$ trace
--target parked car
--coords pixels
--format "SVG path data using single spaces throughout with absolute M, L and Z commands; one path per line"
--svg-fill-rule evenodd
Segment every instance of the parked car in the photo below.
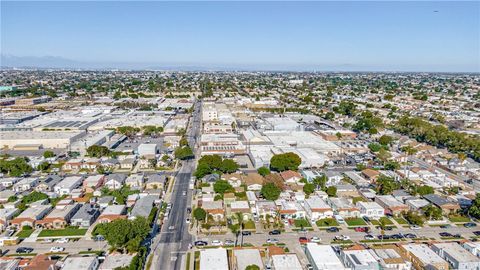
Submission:
M 319 243 L 321 240 L 319 237 L 315 236 L 313 237 L 311 237 L 310 242 Z
M 273 230 L 269 232 L 269 235 L 280 235 L 281 233 L 281 231 L 279 230 Z
M 313 270 L 314 269 L 312 265 L 311 264 L 307 264 L 306 267 L 307 270 Z
M 451 233 L 445 232 L 441 232 L 438 234 L 442 237 L 450 237 L 453 235 Z
M 420 230 L 421 228 L 421 227 L 417 225 L 414 225 L 410 226 L 410 229 L 415 230 Z
M 357 232 L 366 232 L 367 231 L 367 227 L 356 227 L 353 229 Z
M 268 240 L 266 242 L 270 244 L 275 244 L 279 242 L 279 240 L 274 238 L 270 239 L 266 239 Z
M 232 245 L 234 245 L 234 241 L 229 239 L 227 239 L 226 241 L 225 239 L 225 243 L 224 241 L 225 245 L 231 246 Z
M 328 232 L 334 233 L 335 232 L 339 232 L 339 229 L 336 227 L 331 227 L 326 230 Z
M 464 226 L 464 227 L 469 228 L 475 227 L 478 225 L 476 223 L 472 222 L 467 222 L 469 223 L 465 223 Z
M 194 245 L 198 247 L 201 246 L 206 246 L 208 243 L 205 241 L 204 241 L 198 240 L 200 241 L 196 241 L 195 240 Z
M 63 238 L 57 240 L 54 242 L 61 243 L 68 243 L 69 241 L 69 239 Z
M 300 244 L 305 244 L 309 242 L 308 238 L 304 237 L 300 237 L 299 240 Z
M 190 219 L 188 217 L 186 220 L 186 224 L 190 224 Z
M 252 234 L 251 233 L 250 231 L 242 231 L 242 235 L 244 236 L 248 236 Z
M 447 229 L 445 228 L 449 228 L 452 226 L 449 224 L 444 224 L 446 225 L 441 225 L 440 228 Z
M 473 234 L 477 236 L 480 236 L 480 231 L 474 231 Z
M 364 239 L 367 240 L 373 240 L 376 238 L 372 235 L 368 234 L 364 236 Z
M 366 216 L 363 217 L 363 218 L 366 222 L 370 222 L 370 219 Z
M 222 246 L 223 244 L 223 242 L 219 240 L 213 240 L 211 243 L 212 246 Z
M 20 247 L 16 249 L 16 253 L 31 253 L 33 250 L 33 248 L 25 247 Z
M 63 247 L 51 247 L 50 250 L 50 252 L 55 253 L 61 252 L 65 250 Z
M 414 234 L 410 233 L 407 233 L 403 235 L 405 238 L 413 239 L 418 237 Z
M 345 235 L 338 235 L 334 237 L 335 240 L 346 241 L 350 240 L 350 237 Z

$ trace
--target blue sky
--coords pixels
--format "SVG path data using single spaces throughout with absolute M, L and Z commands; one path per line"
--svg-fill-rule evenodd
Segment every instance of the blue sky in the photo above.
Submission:
M 35 2 L 1 1 L 1 54 L 20 56 L 56 56 L 83 62 L 108 63 L 147 63 L 154 64 L 215 66 L 275 69 L 403 71 L 480 71 L 480 2 L 150 2 Z

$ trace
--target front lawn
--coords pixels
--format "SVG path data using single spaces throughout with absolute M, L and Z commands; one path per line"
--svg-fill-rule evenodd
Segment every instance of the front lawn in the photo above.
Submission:
M 24 229 L 20 231 L 15 235 L 19 238 L 24 239 L 22 238 L 27 238 L 32 234 L 34 230 L 32 229 Z
M 449 220 L 452 222 L 457 223 L 466 223 L 472 221 L 467 217 L 466 217 L 458 215 L 451 215 L 453 216 L 449 216 Z
M 408 225 L 408 221 L 402 217 L 397 217 L 393 219 L 399 224 L 402 225 Z
M 316 225 L 319 227 L 326 227 L 339 226 L 338 222 L 333 218 L 326 218 L 324 219 L 320 219 L 316 221 Z
M 379 224 L 382 220 L 384 224 L 385 225 L 394 225 L 394 223 L 387 217 L 381 217 L 379 220 Z
M 361 218 L 348 218 L 344 220 L 346 221 L 344 222 L 346 222 L 348 226 L 363 226 L 367 225 L 365 221 Z
M 295 227 L 299 228 L 304 227 L 304 228 L 309 227 L 311 227 L 311 225 L 309 221 L 305 219 L 295 219 L 294 222 Z
M 42 230 L 39 235 L 39 237 L 52 237 L 71 236 L 84 236 L 87 231 L 87 229 L 69 228 L 64 228 L 66 229 L 50 230 Z
M 255 230 L 256 226 L 255 228 L 255 222 L 251 220 L 247 220 L 249 221 L 244 222 L 244 229 L 247 230 Z

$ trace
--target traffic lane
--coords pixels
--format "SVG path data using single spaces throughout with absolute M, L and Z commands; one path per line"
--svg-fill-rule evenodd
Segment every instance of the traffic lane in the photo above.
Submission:
M 108 246 L 107 241 L 98 241 L 98 242 L 86 240 L 81 242 L 79 241 L 75 242 L 61 243 L 52 242 L 52 243 L 43 242 L 25 243 L 21 243 L 17 245 L 3 247 L 3 250 L 6 251 L 8 250 L 8 254 L 16 253 L 16 249 L 20 247 L 26 247 L 35 249 L 31 252 L 40 254 L 50 252 L 50 248 L 55 247 L 61 247 L 65 248 L 65 252 L 72 253 L 77 253 L 81 251 L 87 251 L 88 249 L 95 250 L 107 250 Z
M 244 236 L 244 243 L 266 243 L 266 240 L 270 238 L 274 238 L 280 241 L 294 239 L 298 240 L 299 237 L 305 237 L 310 238 L 315 236 L 319 237 L 323 240 L 333 240 L 336 235 L 345 235 L 350 237 L 354 241 L 364 240 L 367 233 L 356 232 L 350 229 L 348 230 L 340 230 L 339 232 L 333 233 L 322 231 L 293 232 L 287 233 L 283 233 L 279 235 L 269 235 L 268 233 L 260 234 L 253 233 L 249 236 Z M 448 232 L 452 234 L 458 234 L 467 239 L 474 236 L 473 232 L 475 228 L 456 227 L 446 228 L 446 229 L 430 227 L 431 228 L 423 228 L 419 230 L 413 230 L 409 228 L 395 229 L 388 231 L 384 231 L 384 235 L 389 235 L 401 233 L 405 234 L 409 233 L 414 234 L 419 238 L 425 237 L 426 238 L 433 238 L 441 240 L 440 232 Z M 235 241 L 235 235 L 230 233 L 225 235 L 205 236 L 197 236 L 198 240 L 219 240 L 224 241 L 227 239 Z M 369 232 L 368 234 L 375 236 L 376 238 L 382 233 L 381 230 L 375 229 Z

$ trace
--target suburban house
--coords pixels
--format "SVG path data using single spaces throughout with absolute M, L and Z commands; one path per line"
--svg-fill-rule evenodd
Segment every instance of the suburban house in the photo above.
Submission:
M 165 189 L 166 180 L 167 180 L 165 175 L 163 174 L 154 174 L 148 176 L 148 180 L 145 184 L 145 189 Z
M 261 217 L 265 219 L 267 216 L 267 215 L 272 217 L 277 216 L 277 207 L 273 201 L 269 201 L 263 200 L 261 201 L 256 201 L 255 204 L 255 213 L 259 216 L 257 217 Z
M 344 218 L 348 218 L 359 217 L 360 215 L 360 211 L 352 202 L 352 201 L 346 198 L 342 197 L 341 198 L 329 197 L 326 202 L 331 206 L 335 214 L 337 214 Z
M 264 177 L 257 173 L 250 173 L 243 177 L 243 183 L 245 183 L 247 190 L 252 191 L 260 191 L 264 183 Z
M 301 174 L 295 171 L 289 170 L 285 171 L 280 173 L 280 174 L 283 179 L 286 183 L 292 184 L 297 183 L 303 178 Z
M 77 170 L 81 169 L 81 167 L 83 163 L 83 159 L 79 158 L 75 159 L 71 159 L 64 163 L 63 168 L 65 170 L 69 170 L 67 171 L 73 170 Z
M 237 173 L 232 173 L 234 174 L 224 174 L 221 176 L 221 180 L 222 179 L 229 182 L 230 185 L 235 188 L 236 187 L 240 187 L 242 183 L 242 175 Z
M 424 200 L 425 199 L 434 205 L 440 208 L 444 214 L 447 214 L 454 213 L 458 210 L 460 210 L 460 205 L 456 202 L 445 197 L 440 196 L 435 194 L 428 194 L 423 196 Z
M 108 205 L 102 212 L 98 218 L 98 222 L 101 223 L 108 223 L 117 219 L 125 219 L 127 218 L 126 213 L 126 206 L 124 205 Z
M 36 191 L 41 192 L 50 192 L 54 191 L 54 187 L 63 179 L 59 176 L 55 175 L 50 175 L 45 178 L 46 179 L 41 180 L 37 186 L 35 188 Z
M 409 210 L 408 206 L 404 204 L 396 199 L 391 195 L 377 195 L 375 198 L 375 202 L 376 202 L 385 209 L 385 214 L 395 215 L 399 215 L 403 212 L 405 212 Z
M 142 174 L 133 174 L 129 176 L 128 176 L 125 181 L 125 185 L 133 189 L 139 189 L 143 188 L 144 180 L 144 175 Z
M 121 189 L 123 186 L 125 182 L 126 176 L 125 174 L 111 174 L 107 176 L 104 186 L 105 185 L 108 189 L 113 190 Z
M 95 221 L 101 212 L 97 209 L 99 208 L 95 208 L 90 204 L 86 203 L 79 209 L 71 219 L 71 222 L 70 220 L 72 226 L 78 226 L 83 228 L 87 228 L 91 226 Z
M 38 185 L 39 181 L 39 179 L 35 177 L 31 177 L 27 178 L 24 178 L 22 179 L 18 182 L 14 184 L 12 189 L 17 193 L 30 190 Z
M 19 211 L 18 209 L 14 208 L 2 208 L 4 209 L 0 209 L 0 232 L 4 230 L 8 225 L 10 221 Z
M 302 218 L 302 219 L 306 217 L 306 212 L 304 208 L 298 202 L 281 200 L 282 201 L 277 201 L 277 205 L 279 214 L 282 219 L 297 219 Z
M 244 221 L 245 220 L 250 220 L 252 215 L 250 209 L 249 203 L 246 201 L 235 201 L 237 202 L 232 202 L 230 205 L 229 213 L 227 208 L 227 214 L 230 216 L 234 216 L 238 213 L 242 215 Z
M 425 269 L 446 270 L 450 269 L 449 264 L 438 255 L 425 244 L 405 244 L 399 246 L 400 253 L 407 258 L 412 262 L 412 266 L 416 269 Z
M 101 175 L 93 175 L 86 178 L 83 182 L 83 188 L 86 193 L 92 193 L 96 190 L 102 186 L 107 176 L 99 174 Z
M 67 205 L 56 206 L 46 217 L 36 223 L 37 227 L 50 228 L 58 229 L 63 228 L 69 224 L 71 219 L 78 210 L 80 208 L 80 204 L 71 204 Z
M 333 216 L 333 211 L 331 207 L 321 198 L 317 196 L 312 196 L 307 199 L 305 199 L 304 205 L 306 212 L 307 216 L 311 219 L 309 220 L 315 221 L 319 219 L 330 218 L 334 217 Z
M 155 200 L 159 197 L 157 196 L 152 195 L 148 195 L 140 198 L 135 204 L 130 214 L 130 218 L 140 217 L 144 217 L 147 218 L 150 214 L 153 208 Z
M 384 208 L 377 203 L 375 202 L 366 202 L 360 201 L 356 203 L 356 205 L 360 211 L 360 215 L 363 217 L 367 217 L 373 219 L 378 219 L 384 216 L 385 216 L 385 212 Z
M 362 169 L 362 174 L 372 183 L 376 182 L 377 178 L 380 176 L 380 172 L 379 171 L 368 168 L 363 170 Z
M 206 202 L 202 202 L 202 208 L 210 215 L 212 215 L 215 220 L 221 220 L 225 217 L 225 213 L 223 205 L 223 201 L 208 201 Z
M 14 177 L 9 177 L 7 178 L 0 178 L 0 186 L 6 188 L 13 186 L 16 183 L 20 180 L 20 178 Z
M 33 228 L 34 228 L 37 222 L 38 221 L 42 219 L 49 213 L 53 206 L 49 205 L 35 205 L 35 207 L 31 206 L 24 211 L 18 216 L 11 221 L 11 224 L 19 229 L 23 227 L 24 226 L 29 226 Z
M 60 196 L 64 195 L 68 195 L 72 193 L 71 192 L 82 184 L 83 178 L 82 176 L 70 176 L 65 178 L 56 185 L 55 185 L 54 189 L 55 193 L 59 194 Z

